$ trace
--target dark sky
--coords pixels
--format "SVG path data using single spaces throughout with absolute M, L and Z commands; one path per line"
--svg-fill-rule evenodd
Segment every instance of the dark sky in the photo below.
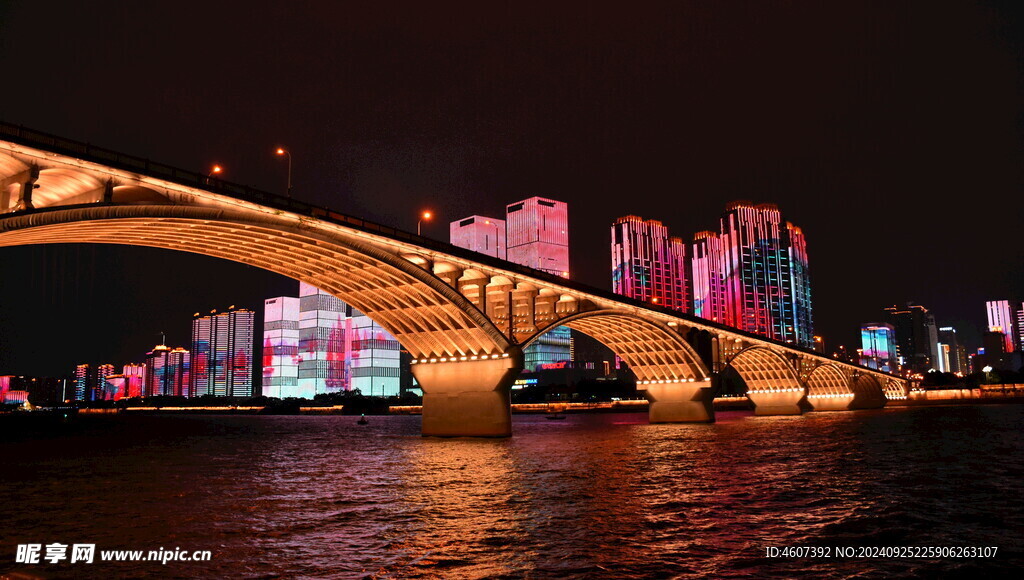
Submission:
M 737 199 L 776 203 L 808 236 L 816 329 L 831 344 L 856 342 L 860 322 L 878 320 L 882 307 L 913 300 L 933 310 L 940 324 L 953 324 L 976 347 L 986 299 L 1023 298 L 1020 194 L 1023 190 L 1022 10 L 1012 2 L 752 2 L 502 3 L 184 2 L 52 2 L 0 0 L 0 119 L 197 171 L 222 163 L 229 180 L 283 193 L 286 167 L 271 151 L 280 144 L 293 151 L 295 197 L 412 231 L 420 208 L 431 207 L 439 217 L 423 234 L 447 241 L 447 222 L 472 214 L 500 215 L 506 203 L 537 194 L 569 203 L 573 278 L 604 288 L 610 287 L 609 224 L 628 213 L 661 220 L 685 240 L 701 229 L 715 229 L 726 202 Z M 263 298 L 289 291 L 295 284 L 248 267 L 168 251 L 79 246 L 0 249 L 0 372 L 56 374 L 68 371 L 75 361 L 137 361 L 165 329 L 174 345 L 186 343 L 191 313 L 238 304 L 261 310 Z

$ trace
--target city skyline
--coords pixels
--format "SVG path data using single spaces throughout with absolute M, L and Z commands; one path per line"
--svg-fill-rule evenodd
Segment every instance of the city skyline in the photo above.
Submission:
M 357 8 L 358 19 L 325 18 L 324 8 L 265 8 L 298 31 L 311 25 L 323 33 L 308 39 L 328 66 L 296 63 L 286 51 L 252 58 L 234 48 L 249 16 L 214 7 L 203 24 L 165 7 L 100 6 L 43 16 L 31 5 L 4 7 L 1 25 L 12 42 L 0 57 L 11 68 L 33 56 L 53 63 L 52 74 L 38 76 L 29 87 L 1 96 L 5 120 L 200 171 L 220 163 L 225 178 L 284 193 L 286 165 L 272 154 L 282 144 L 294 155 L 294 197 L 414 231 L 419 208 L 431 208 L 437 217 L 422 226 L 426 236 L 444 241 L 443 224 L 464 215 L 497 215 L 506 200 L 537 194 L 569 202 L 573 279 L 607 289 L 607 260 L 588 259 L 608 246 L 607 223 L 631 213 L 662 221 L 675 232 L 700 231 L 732 199 L 754 198 L 780 205 L 811 241 L 816 329 L 833 345 L 856 346 L 860 323 L 877 319 L 881 308 L 910 301 L 928 306 L 940 325 L 956 327 L 966 345 L 980 347 L 985 301 L 1021 297 L 1024 287 L 1017 271 L 1022 256 L 1009 228 L 990 228 L 959 241 L 953 256 L 933 250 L 962 225 L 982 223 L 995 206 L 1007 221 L 1019 221 L 1020 161 L 1020 63 L 1011 59 L 1021 44 L 1012 31 L 1021 15 L 1004 7 L 928 6 L 925 20 L 908 17 L 900 7 L 815 7 L 766 4 L 739 15 L 723 7 L 653 7 L 649 12 L 616 15 L 556 8 L 546 14 L 520 14 L 521 25 L 537 37 L 517 54 L 503 52 L 487 36 L 508 40 L 500 25 L 465 14 L 408 13 L 392 23 L 374 8 Z M 169 330 L 173 344 L 187 341 L 166 321 L 205 304 L 239 304 L 258 310 L 263 297 L 281 295 L 289 281 L 205 258 L 129 248 L 2 248 L 0 344 L 19 364 L 35 365 L 39 345 L 107 350 L 84 358 L 128 361 L 117 345 L 94 345 L 101 324 L 123 329 L 134 350 L 151 347 L 159 330 Z M 239 66 L 219 67 L 217 81 L 152 75 L 140 80 L 156 101 L 120 97 L 113 102 L 86 88 L 94 78 L 134 78 L 133 69 L 203 70 L 223 56 Z M 129 51 L 116 38 L 142 32 L 132 27 L 109 28 L 109 22 L 150 22 L 145 31 L 154 38 L 202 25 L 196 45 L 172 51 L 148 41 Z M 46 18 L 59 38 L 90 49 L 62 59 L 63 43 L 38 47 L 26 36 L 39 18 Z M 758 44 L 765 53 L 748 52 L 727 40 L 763 38 L 769 33 L 788 42 Z M 349 35 L 364 47 L 351 56 L 332 41 L 331 30 Z M 217 273 L 219 283 L 205 286 L 169 272 Z M 413 19 L 434 23 L 430 38 L 406 34 Z M 33 330 L 30 312 L 41 313 L 57 334 Z M 262 91 L 264 72 L 290 81 Z M 756 98 L 746 98 L 750 82 L 771 88 Z M 941 92 L 933 89 L 938 77 L 960 80 Z M 255 28 L 275 40 L 288 42 L 291 34 Z M 439 72 L 435 81 L 415 74 L 426 65 Z M 299 87 L 304 107 L 291 104 L 291 85 Z M 81 312 L 86 304 L 105 312 L 104 318 Z M 384 76 L 383 62 L 398 62 L 396 70 Z M 567 69 L 580 71 L 558 89 Z M 86 29 L 109 31 L 85 40 Z

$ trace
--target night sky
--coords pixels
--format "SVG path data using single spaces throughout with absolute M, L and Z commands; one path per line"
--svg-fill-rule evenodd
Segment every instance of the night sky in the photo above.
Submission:
M 287 168 L 272 150 L 281 145 L 293 152 L 294 197 L 414 232 L 418 210 L 430 207 L 439 219 L 424 226 L 424 235 L 447 241 L 447 222 L 477 213 L 501 218 L 505 204 L 537 194 L 569 203 L 573 279 L 610 288 L 609 225 L 623 214 L 659 219 L 687 241 L 696 230 L 715 229 L 726 202 L 738 199 L 777 203 L 786 219 L 802 227 L 808 240 L 816 330 L 830 345 L 857 343 L 860 323 L 878 320 L 883 307 L 915 300 L 978 347 L 986 299 L 1023 298 L 1021 227 L 1024 11 L 1015 2 L 717 2 L 541 3 L 450 3 L 236 2 L 50 2 L 0 0 L 0 119 L 198 172 L 220 163 L 228 180 L 283 193 Z M 166 330 L 171 345 L 187 344 L 192 313 L 236 305 L 261 310 L 263 298 L 294 292 L 295 282 L 242 265 L 167 251 L 101 246 L 0 248 L 0 373 L 55 375 L 70 372 L 76 362 L 138 362 Z

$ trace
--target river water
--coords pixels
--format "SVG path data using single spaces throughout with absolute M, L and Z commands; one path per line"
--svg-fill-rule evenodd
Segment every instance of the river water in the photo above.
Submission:
M 11 421 L 1 416 L 0 466 L 0 571 L 47 578 L 168 577 L 241 578 L 506 578 L 791 577 L 824 578 L 972 576 L 981 573 L 1019 573 L 1024 545 L 1024 405 L 905 408 L 764 418 L 738 412 L 720 413 L 711 425 L 649 425 L 644 414 L 587 414 L 550 422 L 542 416 L 514 416 L 512 439 L 496 440 L 422 438 L 416 416 L 371 417 L 367 427 L 348 416 L 232 416 L 224 415 L 84 417 L 65 423 Z M 96 560 L 102 550 L 211 550 L 210 562 L 16 563 L 17 544 L 96 543 Z M 997 546 L 995 558 L 907 558 L 873 557 L 767 558 L 766 547 Z

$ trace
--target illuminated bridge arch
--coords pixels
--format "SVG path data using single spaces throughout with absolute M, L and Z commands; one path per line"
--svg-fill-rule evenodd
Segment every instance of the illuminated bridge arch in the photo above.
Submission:
M 565 326 L 583 333 L 604 344 L 629 365 L 631 371 L 636 375 L 639 387 L 650 384 L 685 381 L 705 381 L 709 376 L 707 369 L 694 349 L 670 327 L 660 322 L 647 319 L 627 311 L 606 309 L 580 313 L 564 318 L 534 334 L 523 344 L 524 348 L 536 341 L 546 332 L 556 326 Z
M 173 205 L 120 205 L 98 204 L 62 206 L 60 197 L 47 195 L 40 198 L 46 210 L 6 217 L 0 223 L 0 247 L 44 243 L 104 243 L 143 246 L 191 252 L 248 264 L 312 284 L 338 297 L 363 312 L 393 335 L 416 358 L 491 356 L 506 353 L 515 346 L 481 312 L 453 288 L 410 261 L 353 238 L 333 237 L 272 214 L 254 215 L 209 207 Z M 159 198 L 160 193 L 141 187 L 129 187 L 114 191 L 128 199 L 143 200 Z M 77 201 L 90 184 L 70 178 L 60 190 Z
M 847 409 L 854 396 L 847 376 L 839 366 L 829 363 L 817 365 L 809 374 L 806 380 L 808 392 L 808 401 L 814 410 L 843 410 Z
M 785 356 L 768 347 L 760 346 L 749 346 L 732 355 L 723 370 L 732 369 L 743 379 L 747 387 L 747 397 L 755 404 L 755 414 L 801 414 L 805 405 L 805 389 L 792 365 Z
M 908 387 L 906 382 L 891 378 L 886 378 L 884 392 L 886 399 L 891 400 L 903 400 L 908 398 Z

